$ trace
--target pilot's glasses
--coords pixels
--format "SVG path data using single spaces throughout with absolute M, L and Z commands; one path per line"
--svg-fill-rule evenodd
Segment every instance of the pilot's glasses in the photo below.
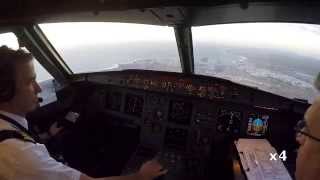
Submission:
M 314 136 L 309 133 L 309 129 L 305 120 L 300 120 L 295 127 L 295 130 L 296 132 L 306 136 L 316 141 L 320 142 L 320 138 Z

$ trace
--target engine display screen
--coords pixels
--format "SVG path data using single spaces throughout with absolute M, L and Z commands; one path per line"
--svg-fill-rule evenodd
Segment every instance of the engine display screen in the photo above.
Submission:
M 105 98 L 105 107 L 108 109 L 116 111 L 120 111 L 121 105 L 122 94 L 119 92 L 107 92 Z
M 250 114 L 248 119 L 248 123 L 247 134 L 253 136 L 264 136 L 266 134 L 268 126 L 268 122 L 270 118 L 270 116 L 268 115 L 262 115 L 254 114 Z
M 129 114 L 139 117 L 143 116 L 142 115 L 143 108 L 144 102 L 143 97 L 138 95 L 128 94 L 127 93 L 126 100 L 125 109 L 125 113 Z
M 190 124 L 190 122 L 192 111 L 192 104 L 187 102 L 179 101 L 171 101 L 170 105 L 169 116 L 169 122 L 173 122 L 177 124 L 188 125 Z
M 220 109 L 219 112 L 217 120 L 217 129 L 219 132 L 226 133 L 231 133 L 235 135 L 239 134 L 240 130 L 241 114 L 241 112 L 236 111 L 232 111 L 224 109 Z

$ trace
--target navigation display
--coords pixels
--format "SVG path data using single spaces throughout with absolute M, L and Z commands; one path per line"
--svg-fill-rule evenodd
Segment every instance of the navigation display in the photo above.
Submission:
M 266 134 L 268 126 L 269 115 L 268 115 L 250 114 L 248 119 L 248 123 L 247 134 L 253 136 L 264 136 Z
M 142 115 L 144 101 L 142 96 L 130 94 L 127 94 L 126 96 L 125 113 L 133 115 L 139 117 L 143 116 Z
M 107 92 L 105 98 L 105 107 L 108 109 L 116 111 L 120 111 L 121 105 L 122 93 L 118 92 Z
M 189 125 L 190 123 L 191 116 L 192 112 L 192 104 L 188 102 L 178 101 L 171 101 L 170 103 L 169 118 L 169 122 L 172 122 L 178 124 L 185 125 Z

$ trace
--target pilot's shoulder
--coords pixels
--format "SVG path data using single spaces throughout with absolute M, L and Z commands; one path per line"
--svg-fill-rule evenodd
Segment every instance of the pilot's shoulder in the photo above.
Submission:
M 16 150 L 23 149 L 28 146 L 29 146 L 34 143 L 24 141 L 19 139 L 13 138 L 9 138 L 7 139 L 6 139 L 1 142 L 0 143 L 0 149 L 7 148 L 5 149 L 9 149 L 13 151 Z
M 33 145 L 33 144 L 34 143 L 25 141 L 15 138 L 7 138 L 9 139 L 4 139 L 4 140 L 0 142 L 0 151 L 2 152 L 11 153 L 9 154 L 20 152 L 29 147 Z M 0 131 L 5 130 L 12 130 L 16 131 L 17 130 L 11 127 L 12 126 L 8 126 L 5 124 L 1 124 L 1 121 L 0 123 Z
M 11 125 L 7 122 L 3 120 L 0 118 L 0 131 L 6 129 L 13 129 Z
M 20 140 L 11 138 L 9 139 L 7 139 L 1 142 L 0 143 L 0 159 L 5 162 L 15 162 L 16 160 L 17 155 L 21 154 L 26 145 L 25 143 Z
M 320 108 L 320 96 L 316 98 L 313 104 L 313 107 L 314 105 L 317 109 Z

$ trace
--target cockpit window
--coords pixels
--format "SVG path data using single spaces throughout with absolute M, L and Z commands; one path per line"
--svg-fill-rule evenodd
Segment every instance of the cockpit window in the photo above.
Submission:
M 50 80 L 50 82 L 53 78 L 54 79 L 52 75 L 38 62 L 39 61 L 34 58 L 34 66 L 36 74 L 36 81 L 39 83 L 44 83 L 46 81 Z M 20 48 L 23 49 L 25 51 L 29 52 L 29 50 L 27 48 L 23 47 Z
M 215 25 L 196 27 L 192 28 L 194 50 L 195 68 L 195 73 L 204 75 L 220 77 L 251 86 L 283 96 L 291 98 L 296 98 L 308 100 L 312 102 L 316 95 L 316 91 L 313 87 L 314 80 L 320 70 L 320 25 L 284 23 L 240 23 L 236 24 Z
M 169 27 L 137 24 L 117 23 L 95 22 L 62 23 L 40 24 L 39 26 L 56 49 L 74 73 L 78 73 L 104 71 L 109 71 L 129 69 L 136 69 L 155 70 L 177 72 L 181 72 L 181 67 L 173 28 Z
M 13 49 L 17 49 L 19 48 L 19 44 L 17 39 L 14 33 L 9 32 L 7 33 L 0 33 L 0 46 L 4 46 L 4 45 L 8 47 Z

